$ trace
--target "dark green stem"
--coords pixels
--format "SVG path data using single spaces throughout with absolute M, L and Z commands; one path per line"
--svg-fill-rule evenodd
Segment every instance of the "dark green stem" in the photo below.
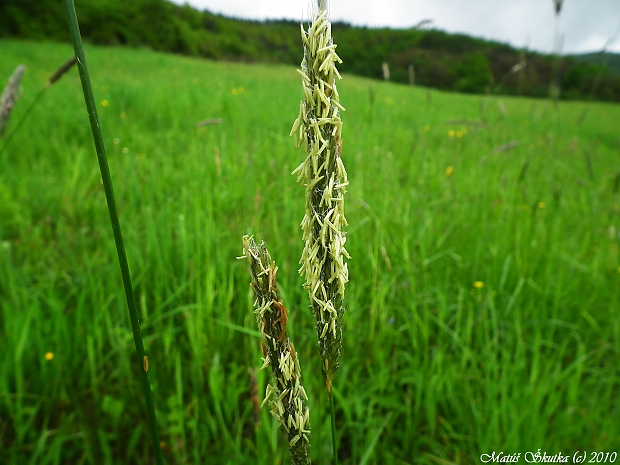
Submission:
M 333 447 L 334 465 L 338 465 L 338 460 L 337 445 L 336 438 L 335 415 L 334 399 L 333 390 L 333 384 L 331 390 L 328 394 L 330 402 L 331 423 L 332 441 Z
M 111 178 L 91 84 L 87 68 L 86 61 L 73 0 L 64 0 L 72 42 L 74 47 L 78 67 L 98 160 L 106 198 L 122 276 L 137 356 L 134 367 L 140 372 L 149 420 L 154 451 L 157 465 L 163 465 L 163 461 L 152 394 L 147 372 L 148 364 L 140 331 L 130 274 L 122 236 L 120 223 L 116 206 Z

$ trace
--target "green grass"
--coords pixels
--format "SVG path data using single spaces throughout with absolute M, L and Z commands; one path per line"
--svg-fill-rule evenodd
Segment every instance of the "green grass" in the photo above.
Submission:
M 500 113 L 495 99 L 427 91 L 346 76 L 338 87 L 344 107 L 343 157 L 351 183 L 346 202 L 350 278 L 342 366 L 335 383 L 340 459 L 343 464 L 478 463 L 480 453 L 544 451 L 571 455 L 579 450 L 612 452 L 620 442 L 618 417 L 620 324 L 616 311 L 620 295 L 620 222 L 618 105 L 593 104 L 582 126 L 576 124 L 584 104 L 560 102 L 558 111 L 546 102 L 502 97 L 508 115 Z M 215 63 L 133 50 L 87 47 L 90 72 L 100 114 L 134 285 L 165 456 L 168 463 L 287 463 L 288 451 L 266 411 L 255 433 L 248 368 L 261 365 L 246 264 L 234 259 L 242 253 L 241 235 L 250 232 L 266 240 L 279 268 L 280 292 L 290 311 L 289 331 L 296 344 L 311 410 L 313 461 L 328 464 L 331 451 L 330 426 L 313 320 L 297 265 L 303 246 L 299 226 L 304 210 L 304 192 L 290 173 L 306 156 L 287 136 L 300 108 L 301 82 L 293 67 Z M 77 73 L 73 70 L 47 92 L 0 159 L 0 448 L 5 464 L 152 463 L 147 418 L 137 374 L 130 367 L 135 353 L 105 202 Z M 73 54 L 68 45 L 1 41 L 0 77 L 4 81 L 19 63 L 25 63 L 24 92 L 13 113 L 14 124 L 56 67 Z M 450 136 L 447 120 L 479 118 L 481 104 L 490 128 L 466 127 L 466 134 Z M 195 129 L 195 122 L 212 117 L 223 118 L 223 124 Z M 495 155 L 493 149 L 515 139 L 522 144 Z M 261 400 L 268 372 L 258 375 Z

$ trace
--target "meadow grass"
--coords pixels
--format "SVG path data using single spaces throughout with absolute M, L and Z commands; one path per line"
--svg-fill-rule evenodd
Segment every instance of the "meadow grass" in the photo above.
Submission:
M 481 453 L 537 451 L 613 451 L 620 441 L 618 410 L 620 323 L 616 311 L 620 295 L 620 170 L 618 166 L 620 106 L 593 103 L 583 124 L 576 124 L 585 104 L 560 102 L 558 110 L 545 101 L 502 97 L 506 115 L 487 97 L 452 94 L 390 84 L 345 75 L 338 88 L 345 106 L 343 156 L 349 177 L 347 204 L 349 267 L 343 362 L 334 388 L 341 464 L 477 463 Z M 313 428 L 311 455 L 315 463 L 328 463 L 331 452 L 328 407 L 314 333 L 314 321 L 297 268 L 303 246 L 299 226 L 304 211 L 303 190 L 290 174 L 305 156 L 288 135 L 298 112 L 301 92 L 295 67 L 217 63 L 134 50 L 87 47 L 88 60 L 117 197 L 145 345 L 164 454 L 168 463 L 282 463 L 289 449 L 266 411 L 256 432 L 248 367 L 259 367 L 261 354 L 245 264 L 238 261 L 241 234 L 254 233 L 267 241 L 279 267 L 279 291 L 289 310 L 289 330 L 303 365 Z M 147 418 L 136 373 L 131 368 L 133 342 L 101 184 L 77 73 L 67 74 L 35 108 L 0 159 L 0 449 L 7 464 L 110 463 L 152 463 Z M 11 117 L 17 120 L 57 65 L 73 52 L 68 45 L 1 40 L 0 76 L 8 76 L 19 62 L 26 64 L 22 96 Z M 481 107 L 489 128 L 444 123 L 455 120 L 479 120 Z M 223 124 L 196 128 L 196 122 L 220 117 Z M 265 372 L 257 372 L 261 401 L 267 383 Z M 521 144 L 493 155 L 494 149 L 513 140 Z

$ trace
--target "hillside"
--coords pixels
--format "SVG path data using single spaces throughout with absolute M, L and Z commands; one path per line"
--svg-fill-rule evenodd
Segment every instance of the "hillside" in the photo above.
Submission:
M 342 71 L 376 79 L 382 79 L 382 63 L 389 63 L 390 79 L 395 82 L 409 83 L 409 66 L 414 65 L 416 84 L 440 89 L 476 93 L 496 93 L 544 97 L 548 95 L 553 62 L 552 57 L 529 52 L 525 54 L 505 44 L 434 30 L 360 28 L 341 23 L 334 25 L 334 34 L 339 46 L 338 51 L 343 60 Z M 84 0 L 76 2 L 83 36 L 92 43 L 102 45 L 125 45 L 219 60 L 293 64 L 298 64 L 299 24 L 291 21 L 272 21 L 260 22 L 234 19 L 195 9 L 187 5 L 179 6 L 164 0 Z M 5 0 L 0 6 L 0 37 L 67 42 L 66 22 L 60 1 L 49 0 Z M 559 63 L 561 98 L 620 101 L 620 77 L 603 64 L 583 64 L 581 59 L 569 57 Z M 517 74 L 510 71 L 524 58 L 528 65 Z
M 620 74 L 620 54 L 616 53 L 609 53 L 595 52 L 593 53 L 588 53 L 576 55 L 572 55 L 571 58 L 573 58 L 577 61 L 582 63 L 598 65 L 602 65 L 608 68 L 609 71 L 616 74 Z

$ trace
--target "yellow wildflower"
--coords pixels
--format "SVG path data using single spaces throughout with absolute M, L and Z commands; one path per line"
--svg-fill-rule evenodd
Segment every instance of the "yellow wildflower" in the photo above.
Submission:
M 455 131 L 451 129 L 448 133 L 449 137 L 454 137 L 455 133 Z
M 484 284 L 482 281 L 475 281 L 473 284 L 475 288 L 479 289 L 483 288 Z
M 453 171 L 453 167 L 452 166 L 448 166 L 445 171 L 445 175 L 446 177 L 450 177 Z
M 102 99 L 101 105 L 104 107 L 108 107 L 109 105 L 109 104 L 108 100 L 104 99 L 103 101 Z
M 538 208 L 543 209 L 547 206 L 546 205 L 544 201 L 543 203 L 542 201 L 538 203 Z
M 45 354 L 45 358 L 47 361 L 51 361 L 54 357 L 54 353 L 52 352 L 48 352 Z

